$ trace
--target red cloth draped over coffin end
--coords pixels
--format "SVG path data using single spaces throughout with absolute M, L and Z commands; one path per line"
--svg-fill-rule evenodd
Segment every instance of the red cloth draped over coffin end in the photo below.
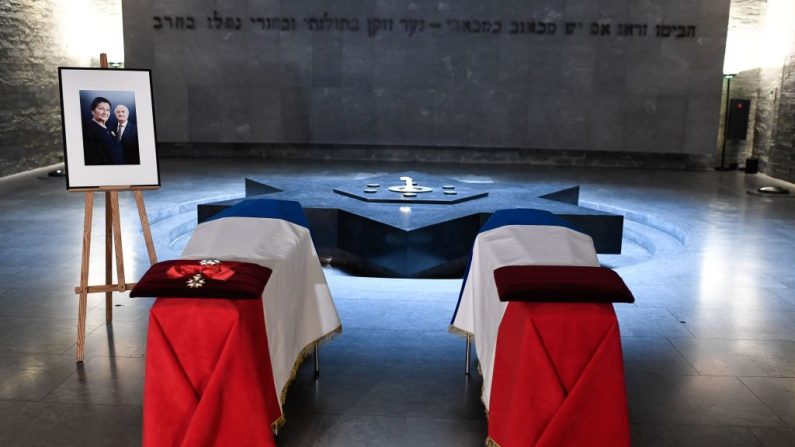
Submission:
M 628 414 L 621 347 L 617 320 L 611 304 L 509 302 L 499 328 L 489 406 L 489 437 L 501 447 L 630 446 Z
M 170 298 L 156 300 L 151 310 L 147 343 L 144 409 L 143 445 L 147 447 L 167 446 L 275 446 L 271 426 L 281 415 L 273 379 L 264 320 L 262 300 L 245 300 Z

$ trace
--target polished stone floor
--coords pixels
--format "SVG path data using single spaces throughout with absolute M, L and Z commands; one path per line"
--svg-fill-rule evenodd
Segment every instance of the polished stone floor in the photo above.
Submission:
M 736 172 L 694 172 L 620 169 L 285 162 L 241 160 L 166 160 L 161 161 L 162 189 L 144 193 L 160 259 L 176 258 L 195 224 L 196 204 L 243 196 L 243 176 L 300 175 L 308 178 L 359 178 L 413 169 L 468 182 L 568 182 L 581 184 L 581 204 L 626 216 L 623 254 L 600 256 L 603 264 L 616 268 L 638 298 L 634 305 L 616 305 L 622 333 L 633 442 L 636 446 L 794 446 L 795 436 L 795 199 L 754 196 L 745 191 L 775 180 Z M 77 306 L 73 289 L 78 283 L 83 213 L 83 194 L 65 192 L 63 179 L 49 177 L 41 170 L 0 180 L 0 446 L 123 446 L 140 444 L 145 341 L 150 299 L 130 299 L 125 293 L 114 296 L 114 324 L 105 326 L 103 297 L 90 297 L 86 363 L 79 369 L 74 364 L 74 346 Z M 461 279 L 418 280 L 354 277 L 333 264 L 325 270 L 345 331 L 321 349 L 321 377 L 314 379 L 310 360 L 291 387 L 285 408 L 287 421 L 278 438 L 278 446 L 479 446 L 486 436 L 486 422 L 479 398 L 481 378 L 463 376 L 464 342 L 447 332 Z M 131 194 L 121 194 L 126 274 L 135 279 L 148 267 Z M 102 206 L 95 211 L 92 267 L 94 284 L 102 280 Z

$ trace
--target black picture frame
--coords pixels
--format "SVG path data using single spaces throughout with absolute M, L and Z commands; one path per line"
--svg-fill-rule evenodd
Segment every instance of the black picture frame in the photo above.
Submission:
M 154 111 L 154 103 L 150 69 L 115 69 L 59 67 L 59 77 L 66 183 L 67 191 L 106 188 L 144 188 L 153 189 L 160 187 L 160 179 Z

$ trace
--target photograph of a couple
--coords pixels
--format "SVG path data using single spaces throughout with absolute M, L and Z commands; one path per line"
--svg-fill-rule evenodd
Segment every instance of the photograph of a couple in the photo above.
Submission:
M 67 189 L 76 191 L 85 188 L 112 187 L 160 187 L 158 163 L 151 75 L 150 70 L 136 69 L 79 68 L 59 67 L 64 145 L 64 157 Z
M 81 110 L 84 159 L 85 165 L 135 165 L 140 164 L 140 160 L 134 91 L 112 91 L 80 90 L 80 106 Z

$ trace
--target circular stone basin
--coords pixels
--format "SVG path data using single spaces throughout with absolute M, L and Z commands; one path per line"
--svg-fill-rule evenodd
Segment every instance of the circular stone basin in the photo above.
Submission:
M 388 188 L 391 192 L 406 193 L 422 193 L 431 192 L 434 190 L 429 187 L 419 186 L 415 184 L 412 187 L 408 188 L 404 185 L 392 186 Z
M 376 183 L 368 183 L 366 186 L 369 188 L 376 188 L 380 187 L 380 184 Z
M 378 191 L 378 189 L 370 188 L 365 188 L 363 191 L 363 192 L 368 193 L 377 193 Z

